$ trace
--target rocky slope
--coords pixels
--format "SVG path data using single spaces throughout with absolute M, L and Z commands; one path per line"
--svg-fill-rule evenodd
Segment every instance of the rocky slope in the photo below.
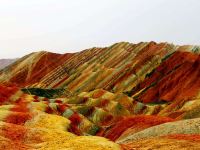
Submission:
M 196 46 L 178 46 L 166 43 L 144 42 L 133 44 L 125 42 L 121 42 L 105 48 L 91 48 L 78 53 L 61 55 L 42 51 L 43 52 L 32 53 L 20 59 L 11 65 L 0 71 L 0 122 L 0 137 L 1 141 L 0 147 L 5 147 L 12 150 L 17 143 L 18 149 L 62 149 L 66 148 L 77 149 L 162 149 L 168 148 L 191 149 L 200 149 L 198 144 L 199 139 L 200 95 L 200 47 Z M 159 138 L 160 142 L 156 142 Z
M 32 53 L 23 57 L 22 58 L 17 60 L 16 62 L 2 70 L 1 72 L 0 70 L 0 81 L 4 83 L 15 83 L 18 85 L 23 87 L 24 86 L 27 84 L 31 84 L 36 83 L 45 75 L 53 70 L 57 67 L 62 65 L 63 61 L 64 62 L 72 56 L 74 54 L 64 54 L 64 55 L 41 51 L 42 52 L 38 52 Z

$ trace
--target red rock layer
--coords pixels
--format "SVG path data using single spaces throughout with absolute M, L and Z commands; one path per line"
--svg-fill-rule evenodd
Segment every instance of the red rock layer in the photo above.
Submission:
M 0 149 L 15 150 L 13 149 L 18 150 L 26 150 L 30 149 L 30 147 L 24 144 L 23 143 L 24 138 L 27 131 L 25 127 L 21 126 L 18 126 L 14 124 L 10 124 L 5 126 L 4 126 L 2 130 L 2 133 L 1 134 L 6 138 L 10 140 L 8 141 L 2 141 L 0 145 Z
M 43 52 L 45 53 L 35 62 L 30 62 L 32 66 L 30 67 L 29 68 L 27 63 L 27 65 L 24 69 L 19 71 L 21 72 L 14 73 L 13 72 L 12 77 L 9 81 L 12 83 L 14 83 L 20 86 L 24 86 L 29 85 L 36 83 L 48 73 L 50 72 L 59 66 L 60 66 L 68 59 L 72 56 L 74 55 L 72 54 L 59 54 L 47 52 Z M 23 57 L 22 60 L 24 59 Z
M 10 96 L 11 96 L 20 89 L 16 88 L 18 87 L 7 87 L 0 85 L 0 105 L 8 100 Z
M 152 102 L 157 102 L 162 100 L 167 101 L 184 100 L 188 100 L 190 99 L 197 94 L 198 91 L 200 86 L 200 55 L 188 52 L 181 52 L 177 51 L 169 58 L 165 61 L 158 67 L 155 70 L 150 77 L 145 80 L 137 86 L 137 90 L 135 90 L 132 94 L 137 93 L 135 92 L 141 90 L 139 89 L 148 88 L 145 92 L 139 96 L 139 100 L 145 103 Z
M 35 66 L 32 71 L 32 73 L 30 77 L 26 82 L 29 84 L 32 84 L 37 82 L 48 73 L 50 72 L 57 67 L 63 64 L 66 60 L 70 58 L 73 54 L 63 54 L 63 55 L 51 53 L 48 53 L 42 57 L 35 65 Z
M 150 127 L 164 123 L 174 121 L 173 119 L 165 117 L 153 116 L 137 115 L 139 116 L 125 117 L 120 121 L 115 124 L 108 132 L 104 133 L 105 134 L 104 136 L 109 139 L 113 141 L 114 141 L 121 136 L 123 132 L 127 130 L 129 128 L 131 128 L 135 130 L 135 132 L 138 132 L 146 128 Z
M 156 55 L 161 55 L 161 56 L 167 53 L 167 51 L 164 51 L 162 48 L 166 45 L 163 43 L 158 44 L 154 42 L 151 42 L 139 52 L 138 51 L 137 55 L 133 58 L 131 63 L 126 65 L 126 67 L 122 71 L 118 73 L 113 75 L 113 78 L 116 78 L 116 80 L 113 80 L 114 82 L 105 88 L 103 88 L 109 91 L 112 90 L 113 87 L 129 78 L 132 75 L 137 73 L 143 66 L 146 62 L 151 61 L 152 58 Z M 137 63 L 134 67 L 132 66 L 134 62 L 138 62 Z M 120 75 L 123 74 L 123 76 Z
M 6 117 L 5 122 L 10 123 L 16 124 L 19 125 L 24 125 L 24 123 L 28 120 L 32 119 L 32 115 L 29 111 L 28 106 L 27 107 L 28 103 L 27 102 L 23 102 L 23 99 L 21 99 L 16 102 L 14 107 L 10 109 L 11 112 L 15 112 L 13 113 L 12 113 L 8 116 Z
M 198 134 L 173 134 L 175 135 L 171 135 L 167 136 L 167 138 L 171 139 L 186 140 L 194 142 L 200 142 L 200 135 Z
M 0 85 L 0 96 L 3 101 L 1 101 L 0 105 L 5 104 L 10 104 L 14 105 L 13 107 L 9 109 L 8 117 L 4 118 L 4 122 L 9 123 L 9 124 L 3 126 L 0 133 L 1 135 L 11 141 L 1 141 L 0 148 L 1 149 L 5 148 L 9 150 L 14 149 L 25 150 L 31 148 L 28 146 L 23 144 L 23 141 L 27 131 L 25 127 L 23 127 L 24 123 L 29 120 L 32 119 L 32 116 L 28 109 L 27 102 L 24 101 L 22 97 L 15 101 L 13 101 L 10 99 L 12 95 L 14 95 L 18 91 L 20 90 L 16 87 L 8 87 Z

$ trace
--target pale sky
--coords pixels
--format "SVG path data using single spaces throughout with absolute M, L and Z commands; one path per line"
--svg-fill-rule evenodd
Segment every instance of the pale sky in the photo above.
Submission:
M 177 44 L 191 44 L 200 45 L 200 0 L 0 0 L 0 58 L 13 58 L 20 57 L 31 52 L 36 51 L 45 50 L 60 53 L 73 52 L 96 46 L 109 46 L 116 42 L 125 41 L 135 43 L 145 41 L 167 42 Z

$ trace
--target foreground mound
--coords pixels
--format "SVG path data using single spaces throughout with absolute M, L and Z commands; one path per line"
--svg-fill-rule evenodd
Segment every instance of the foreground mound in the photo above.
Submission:
M 155 137 L 157 138 L 144 139 L 131 142 L 126 144 L 122 144 L 123 149 L 126 150 L 158 150 L 156 149 L 163 150 L 175 150 L 173 149 L 182 150 L 199 150 L 200 148 L 200 136 L 198 135 L 185 135 L 181 134 L 183 135 L 174 135 L 167 137 Z
M 19 149 L 22 150 L 34 149 L 43 150 L 67 149 L 77 149 L 84 150 L 86 149 L 91 150 L 95 149 L 100 150 L 119 150 L 120 148 L 118 145 L 108 141 L 107 139 L 99 137 L 79 136 L 77 136 L 69 132 L 57 129 L 49 129 L 44 127 L 46 126 L 40 127 L 34 127 L 34 128 L 26 126 L 22 126 L 0 122 L 0 135 L 1 133 L 0 139 L 1 143 L 0 144 L 0 149 L 15 150 Z
M 165 117 L 153 116 L 137 115 L 139 116 L 128 117 L 124 118 L 115 124 L 104 136 L 114 141 L 118 139 L 118 140 L 133 134 L 137 132 L 141 131 L 147 128 L 161 124 L 168 122 L 174 121 L 173 119 Z
M 100 150 L 112 150 L 114 149 L 119 150 L 120 146 L 102 137 L 88 136 L 78 136 L 68 131 L 72 131 L 73 125 L 77 121 L 74 117 L 71 121 L 65 117 L 63 117 L 58 114 L 50 114 L 46 113 L 46 107 L 48 103 L 44 102 L 32 102 L 35 100 L 35 96 L 25 94 L 15 87 L 9 87 L 1 86 L 0 94 L 2 99 L 1 98 L 0 113 L 0 149 L 15 150 L 31 150 L 35 149 L 42 150 L 68 149 L 77 149 L 84 150 L 86 149 L 91 150 L 95 149 Z
M 118 141 L 116 142 L 121 143 L 125 143 L 140 139 L 148 138 L 153 137 L 159 136 L 163 136 L 171 134 L 200 134 L 200 125 L 199 127 L 200 122 L 200 118 L 196 118 L 198 119 L 191 119 L 178 121 L 174 122 L 166 123 L 152 127 L 149 128 L 134 134 L 133 134 Z

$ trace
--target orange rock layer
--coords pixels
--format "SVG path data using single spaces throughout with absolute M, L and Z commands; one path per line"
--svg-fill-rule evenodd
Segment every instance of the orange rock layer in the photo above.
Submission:
M 199 126 L 200 122 L 200 48 L 197 46 L 178 46 L 166 43 L 144 42 L 134 44 L 124 42 L 103 48 L 91 48 L 78 53 L 70 54 L 56 54 L 43 51 L 27 55 L 0 71 L 0 149 L 38 149 L 42 150 L 67 149 L 93 149 L 102 150 L 123 149 L 128 150 L 143 149 L 200 149 L 199 140 L 200 130 Z

